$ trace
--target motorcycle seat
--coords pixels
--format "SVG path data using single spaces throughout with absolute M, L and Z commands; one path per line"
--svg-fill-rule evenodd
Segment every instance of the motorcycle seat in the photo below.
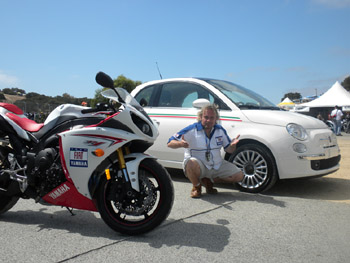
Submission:
M 29 132 L 36 132 L 40 130 L 44 125 L 43 123 L 37 123 L 34 121 L 25 117 L 23 118 L 15 114 L 11 113 L 6 113 L 6 116 L 16 123 L 18 125 L 23 129 Z

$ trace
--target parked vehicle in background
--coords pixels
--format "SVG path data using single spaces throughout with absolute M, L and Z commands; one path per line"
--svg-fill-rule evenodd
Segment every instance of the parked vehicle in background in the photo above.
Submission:
M 220 115 L 220 123 L 227 131 L 230 137 L 234 138 L 237 134 L 241 135 L 237 150 L 231 155 L 223 153 L 224 158 L 234 163 L 245 172 L 245 178 L 237 187 L 244 191 L 257 193 L 266 190 L 273 186 L 278 179 L 308 177 L 325 175 L 335 171 L 339 168 L 340 152 L 335 136 L 325 123 L 315 118 L 282 110 L 261 96 L 252 91 L 235 84 L 226 81 L 204 78 L 179 78 L 177 79 L 166 79 L 148 82 L 136 87 L 131 93 L 144 108 L 153 121 L 159 124 L 159 136 L 154 145 L 148 150 L 149 154 L 156 156 L 162 165 L 169 168 L 182 168 L 183 154 L 183 149 L 172 150 L 166 146 L 169 137 L 188 125 L 196 121 L 198 108 L 208 103 L 215 103 L 218 107 Z

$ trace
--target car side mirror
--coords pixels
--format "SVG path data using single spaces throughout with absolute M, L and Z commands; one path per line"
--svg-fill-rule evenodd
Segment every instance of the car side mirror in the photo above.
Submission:
M 198 98 L 200 99 L 195 99 L 197 100 L 193 101 L 192 106 L 196 108 L 201 108 L 210 104 L 210 101 L 206 100 L 208 99 Z

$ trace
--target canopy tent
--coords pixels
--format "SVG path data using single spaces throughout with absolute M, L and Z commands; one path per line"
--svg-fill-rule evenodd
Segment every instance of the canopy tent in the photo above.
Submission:
M 318 107 L 316 108 L 327 107 L 335 107 L 337 104 L 339 107 L 343 107 L 350 106 L 350 94 L 347 90 L 343 88 L 339 82 L 337 81 L 330 89 L 318 98 L 312 101 L 305 103 L 299 105 L 299 106 L 303 106 L 311 108 Z
M 286 109 L 292 109 L 294 107 L 295 103 L 291 101 L 287 96 L 281 103 L 277 104 L 278 107 Z

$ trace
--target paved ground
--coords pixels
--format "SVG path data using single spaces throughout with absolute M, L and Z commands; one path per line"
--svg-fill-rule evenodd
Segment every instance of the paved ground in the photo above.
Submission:
M 1 253 L 0 262 L 182 262 L 270 262 L 315 262 L 320 263 L 349 262 L 350 254 L 349 246 L 350 242 L 350 188 L 349 181 L 350 135 L 339 137 L 339 143 L 343 154 L 340 171 L 326 177 L 309 180 L 291 180 L 280 182 L 270 191 L 263 195 L 246 194 L 226 186 L 221 186 L 217 196 L 205 196 L 197 201 L 188 197 L 190 185 L 183 177 L 173 176 L 176 195 L 173 210 L 162 226 L 143 236 L 133 237 L 123 236 L 115 233 L 106 226 L 96 213 L 75 210 L 76 215 L 72 216 L 63 208 L 37 205 L 31 200 L 22 200 L 10 211 L 0 218 L 0 235 Z

